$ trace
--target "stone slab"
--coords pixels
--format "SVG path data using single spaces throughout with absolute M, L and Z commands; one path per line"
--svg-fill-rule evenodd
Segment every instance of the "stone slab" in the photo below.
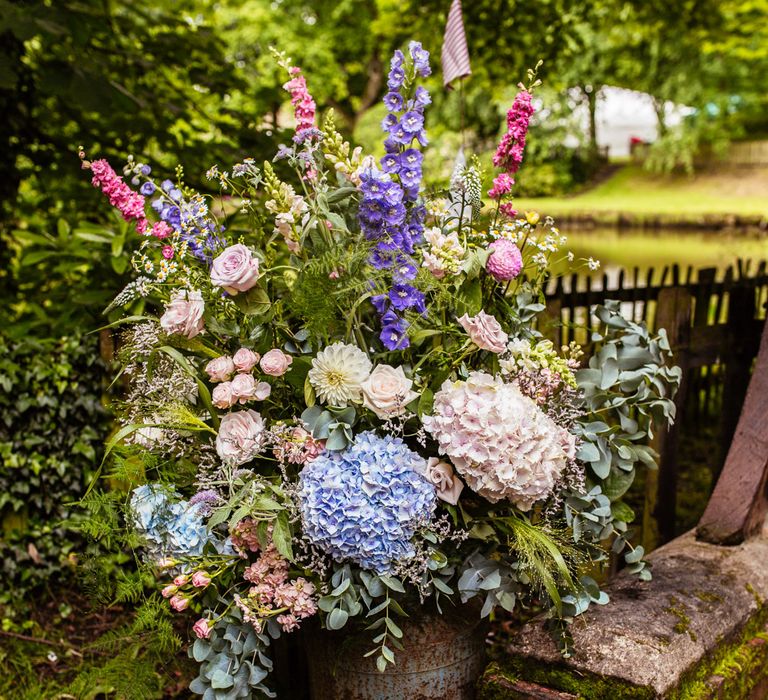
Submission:
M 520 679 L 545 685 L 536 669 L 549 671 L 551 687 L 571 692 L 579 684 L 564 682 L 563 678 L 598 678 L 615 681 L 628 691 L 625 697 L 666 698 L 717 648 L 739 640 L 748 624 L 768 612 L 762 601 L 768 599 L 768 533 L 737 546 L 728 547 L 699 542 L 691 531 L 655 551 L 648 558 L 653 570 L 653 581 L 641 582 L 625 572 L 618 575 L 606 588 L 612 600 L 607 606 L 594 606 L 572 625 L 575 654 L 565 662 L 541 622 L 534 621 L 522 627 L 512 638 L 508 652 Z

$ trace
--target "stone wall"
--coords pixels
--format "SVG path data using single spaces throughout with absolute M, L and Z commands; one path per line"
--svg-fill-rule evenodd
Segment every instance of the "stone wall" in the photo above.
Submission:
M 539 620 L 520 628 L 509 644 L 505 661 L 489 666 L 480 684 L 478 700 L 516 699 L 545 700 L 612 700 L 669 698 L 675 700 L 697 700 L 707 698 L 734 700 L 768 698 L 768 604 L 768 529 L 762 536 L 729 548 L 697 541 L 691 531 L 650 554 L 654 580 L 644 583 L 625 573 L 620 574 L 605 588 L 612 600 L 607 606 L 594 606 L 572 625 L 575 653 L 571 659 L 564 660 Z

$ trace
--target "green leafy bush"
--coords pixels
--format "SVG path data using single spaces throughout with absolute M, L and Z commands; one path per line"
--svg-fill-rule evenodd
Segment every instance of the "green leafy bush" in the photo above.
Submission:
M 58 340 L 12 340 L 0 334 L 0 532 L 0 571 L 5 585 L 1 597 L 26 595 L 52 576 L 60 577 L 67 568 L 67 554 L 76 551 L 82 540 L 71 528 L 69 504 L 81 497 L 84 485 L 100 459 L 101 446 L 109 426 L 107 413 L 101 402 L 103 367 L 95 336 L 69 337 Z

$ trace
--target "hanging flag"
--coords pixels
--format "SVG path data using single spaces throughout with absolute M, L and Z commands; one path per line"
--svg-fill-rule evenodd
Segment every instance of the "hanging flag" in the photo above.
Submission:
M 456 79 L 465 77 L 471 74 L 470 63 L 462 16 L 461 0 L 452 0 L 445 31 L 441 57 L 444 87 L 450 88 L 450 83 Z

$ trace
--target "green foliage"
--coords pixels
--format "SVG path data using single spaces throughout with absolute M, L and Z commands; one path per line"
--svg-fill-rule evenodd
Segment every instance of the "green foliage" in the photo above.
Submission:
M 72 532 L 69 520 L 72 516 L 69 505 L 81 495 L 84 485 L 98 463 L 109 417 L 100 401 L 103 365 L 100 361 L 95 337 L 71 337 L 56 341 L 12 340 L 0 335 L 0 405 L 2 416 L 0 420 L 0 516 L 3 532 L 0 542 L 4 595 L 24 596 L 52 576 L 61 577 L 67 555 L 77 550 L 82 541 Z

